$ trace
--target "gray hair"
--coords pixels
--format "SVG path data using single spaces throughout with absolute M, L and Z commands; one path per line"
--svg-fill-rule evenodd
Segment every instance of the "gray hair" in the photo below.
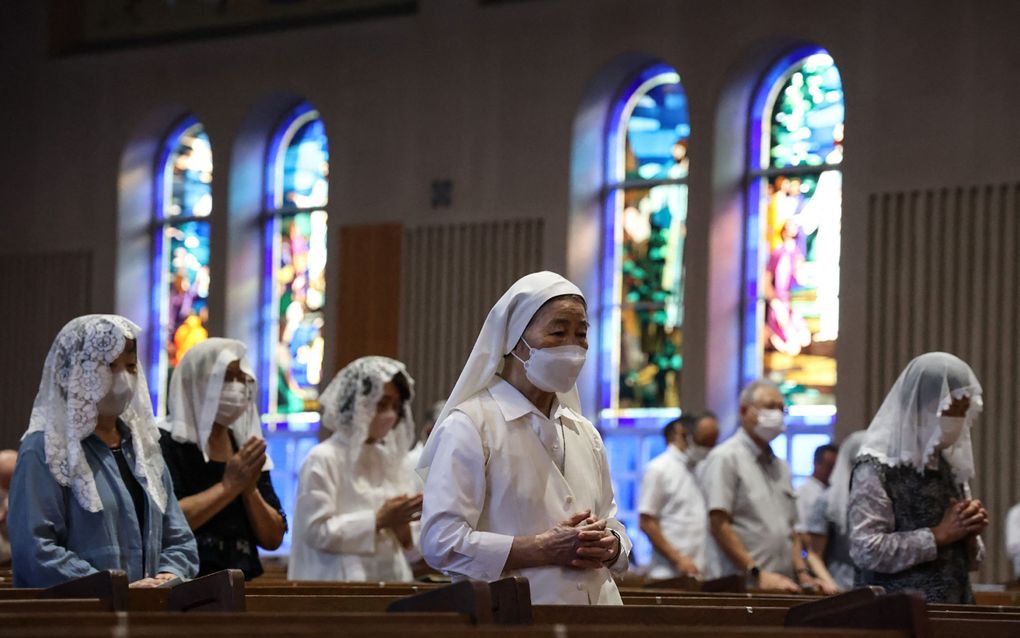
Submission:
M 740 406 L 748 406 L 752 405 L 756 391 L 761 388 L 766 388 L 773 389 L 777 392 L 781 392 L 777 384 L 769 379 L 763 378 L 758 378 L 750 383 L 742 389 L 739 395 L 739 402 Z

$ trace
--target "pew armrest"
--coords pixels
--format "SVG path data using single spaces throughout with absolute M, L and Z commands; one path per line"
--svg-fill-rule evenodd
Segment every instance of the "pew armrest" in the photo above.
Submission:
M 862 587 L 834 596 L 824 598 L 792 606 L 788 611 L 784 625 L 789 627 L 804 626 L 809 626 L 810 619 L 815 616 L 828 614 L 845 608 L 872 601 L 884 593 L 883 589 L 879 587 Z
M 168 611 L 191 612 L 195 611 L 210 612 L 245 612 L 245 591 L 243 571 L 231 569 L 224 570 L 177 585 L 170 589 L 167 605 Z
M 387 612 L 454 612 L 467 615 L 474 624 L 490 624 L 494 622 L 492 592 L 488 582 L 472 580 L 465 580 L 441 588 L 401 598 L 388 605 Z
M 98 598 L 107 611 L 128 611 L 128 581 L 126 573 L 120 570 L 102 571 L 41 590 L 37 598 L 42 599 L 77 599 Z
M 895 593 L 881 596 L 872 599 L 844 605 L 838 608 L 820 612 L 800 618 L 798 624 L 792 624 L 788 615 L 786 626 L 853 629 L 884 629 L 908 631 L 913 638 L 929 638 L 933 635 L 924 599 L 917 595 L 905 593 Z

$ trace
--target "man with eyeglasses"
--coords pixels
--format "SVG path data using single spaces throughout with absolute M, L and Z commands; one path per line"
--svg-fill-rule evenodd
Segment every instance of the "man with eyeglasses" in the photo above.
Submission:
M 707 457 L 701 478 L 709 511 L 710 533 L 713 542 L 709 542 L 707 570 L 709 579 L 743 573 L 750 589 L 792 592 L 816 588 L 818 584 L 808 571 L 801 553 L 801 544 L 794 530 L 798 518 L 795 493 L 792 487 L 790 470 L 784 461 L 776 457 L 768 444 L 785 430 L 785 407 L 782 394 L 773 382 L 759 378 L 740 392 L 740 427 L 728 440 L 717 446 Z

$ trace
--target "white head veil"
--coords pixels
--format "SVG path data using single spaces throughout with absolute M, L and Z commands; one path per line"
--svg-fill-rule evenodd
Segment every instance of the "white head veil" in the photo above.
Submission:
M 396 360 L 380 356 L 370 356 L 357 359 L 339 371 L 320 396 L 319 402 L 322 407 L 322 427 L 333 432 L 333 436 L 354 455 L 353 461 L 359 455 L 368 436 L 369 426 L 376 413 L 378 404 L 384 393 L 384 386 L 400 373 L 407 382 L 411 397 L 404 404 L 397 425 L 379 442 L 387 462 L 402 463 L 415 438 L 415 429 L 411 407 L 414 394 L 414 381 L 408 373 L 404 364 Z
M 531 320 L 542 306 L 551 299 L 562 296 L 577 296 L 583 299 L 583 294 L 577 286 L 556 273 L 544 271 L 525 275 L 509 288 L 490 311 L 455 386 L 436 422 L 437 426 L 442 423 L 456 407 L 487 387 L 493 379 L 502 369 L 504 358 L 518 343 Z M 423 451 L 418 467 L 419 473 L 426 474 L 434 456 L 437 439 L 430 437 Z M 579 397 L 576 388 L 557 396 L 561 404 L 577 413 L 581 413 Z
M 841 534 L 846 535 L 848 531 L 847 526 L 847 511 L 849 500 L 849 494 L 850 482 L 855 462 L 866 435 L 866 430 L 860 430 L 852 433 L 840 444 L 836 461 L 830 478 L 829 487 L 826 493 L 826 519 L 834 524 Z
M 226 370 L 232 362 L 239 361 L 241 370 L 254 381 L 255 374 L 246 357 L 246 346 L 240 341 L 222 338 L 210 338 L 189 349 L 179 362 L 171 378 L 168 400 L 168 415 L 159 423 L 159 427 L 169 432 L 174 440 L 180 443 L 192 443 L 198 445 L 208 462 L 208 441 L 218 408 Z M 252 437 L 264 438 L 255 401 L 258 389 L 252 388 L 248 408 L 230 426 L 238 445 L 243 445 Z M 267 454 L 263 470 L 267 471 L 273 469 L 272 461 Z
M 869 426 L 859 456 L 870 455 L 889 466 L 908 465 L 922 472 L 935 453 L 941 434 L 938 417 L 954 400 L 966 396 L 970 399 L 963 430 L 957 442 L 942 453 L 949 463 L 958 482 L 966 483 L 974 476 L 974 466 L 970 430 L 983 407 L 981 385 L 970 367 L 956 356 L 946 353 L 934 352 L 921 355 L 912 360 L 902 372 Z
M 40 387 L 33 406 L 29 427 L 23 437 L 38 431 L 43 432 L 46 461 L 55 480 L 62 486 L 69 486 L 77 502 L 87 511 L 97 512 L 103 509 L 92 470 L 87 461 L 81 442 L 96 430 L 98 415 L 97 404 L 111 388 L 113 377 L 108 365 L 123 353 L 128 340 L 137 340 L 141 329 L 126 318 L 114 315 L 88 315 L 74 319 L 63 327 L 52 344 L 44 364 Z M 131 431 L 136 460 L 135 474 L 144 477 L 147 492 L 159 509 L 164 512 L 167 501 L 163 480 L 164 465 L 148 389 L 143 371 L 138 367 L 135 394 L 120 418 Z

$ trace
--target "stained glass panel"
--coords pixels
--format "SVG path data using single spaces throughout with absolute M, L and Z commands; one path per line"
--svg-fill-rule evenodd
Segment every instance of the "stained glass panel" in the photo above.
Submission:
M 286 414 L 316 410 L 324 347 L 323 333 L 325 296 L 325 274 L 327 243 L 327 213 L 319 210 L 287 216 L 281 219 L 276 283 L 279 318 L 276 358 L 277 386 L 277 413 Z
M 179 360 L 189 348 L 207 338 L 208 304 L 210 281 L 210 225 L 208 218 L 212 209 L 212 156 L 210 143 L 201 123 L 189 118 L 177 126 L 164 143 L 163 160 L 157 192 L 159 196 L 156 217 L 160 222 L 155 228 L 154 245 L 155 262 L 151 321 L 160 346 L 150 353 L 150 373 L 154 407 L 159 415 L 165 411 L 165 400 L 169 379 Z
M 196 123 L 185 129 L 171 145 L 171 150 L 164 168 L 164 187 L 166 191 L 163 197 L 164 205 L 161 213 L 165 218 L 178 217 L 206 217 L 211 213 L 212 201 L 212 155 L 210 142 L 201 124 Z
M 831 57 L 819 48 L 795 50 L 769 70 L 756 98 L 752 121 L 751 210 L 747 227 L 748 314 L 745 321 L 744 381 L 763 375 L 781 385 L 793 423 L 814 426 L 831 426 L 835 419 L 836 349 L 839 327 L 839 292 L 842 196 L 842 175 L 838 167 L 842 160 L 844 104 L 840 75 Z
M 167 284 L 167 312 L 168 340 L 166 345 L 169 367 L 174 369 L 188 349 L 207 338 L 210 252 L 210 223 L 196 220 L 166 225 L 165 230 L 167 253 L 165 280 Z
M 601 338 L 603 379 L 603 416 L 617 426 L 633 419 L 662 418 L 680 409 L 683 334 L 684 244 L 686 238 L 688 157 L 687 140 L 690 133 L 686 96 L 675 72 L 662 66 L 651 69 L 635 81 L 631 92 L 620 103 L 616 135 L 610 139 L 610 148 L 618 153 L 615 161 L 610 161 L 606 261 L 609 271 L 605 278 L 613 286 L 603 294 L 602 324 L 608 327 L 608 338 Z
M 648 189 L 630 189 L 623 192 L 620 319 L 620 355 L 618 408 L 679 408 L 679 392 L 682 363 L 683 289 L 683 251 L 686 228 L 687 185 L 661 185 Z
M 842 181 L 840 170 L 830 170 L 820 174 L 780 175 L 768 179 L 762 204 L 764 211 L 764 233 L 760 252 L 766 258 L 760 281 L 764 307 L 761 339 L 764 373 L 779 382 L 790 406 L 835 405 L 836 345 L 839 327 L 839 290 Z
M 675 74 L 669 73 L 652 80 L 655 84 L 644 92 L 635 95 L 630 116 L 626 119 L 625 176 L 626 181 L 641 180 L 675 179 L 686 177 L 688 171 L 687 142 L 690 132 L 686 96 Z
M 295 424 L 299 414 L 305 423 L 315 422 L 324 348 L 323 335 L 327 249 L 327 212 L 321 209 L 328 200 L 328 144 L 324 127 L 316 111 L 304 103 L 295 109 L 278 132 L 270 167 L 269 180 L 271 187 L 267 217 L 271 243 L 266 254 L 270 262 L 267 273 L 273 278 L 266 283 L 271 293 L 265 313 L 273 319 L 267 323 L 265 359 L 266 374 L 271 377 L 268 387 L 267 411 L 281 416 L 275 421 Z
M 844 112 L 843 92 L 840 75 L 831 57 L 823 52 L 808 57 L 792 68 L 779 86 L 771 114 L 771 130 L 767 165 L 776 168 L 786 168 L 798 166 L 815 166 L 838 164 L 842 158 L 842 143 Z
M 326 135 L 322 121 L 316 117 L 299 125 L 283 155 L 283 185 L 279 207 L 302 209 L 320 207 L 326 205 L 328 194 L 328 152 Z

